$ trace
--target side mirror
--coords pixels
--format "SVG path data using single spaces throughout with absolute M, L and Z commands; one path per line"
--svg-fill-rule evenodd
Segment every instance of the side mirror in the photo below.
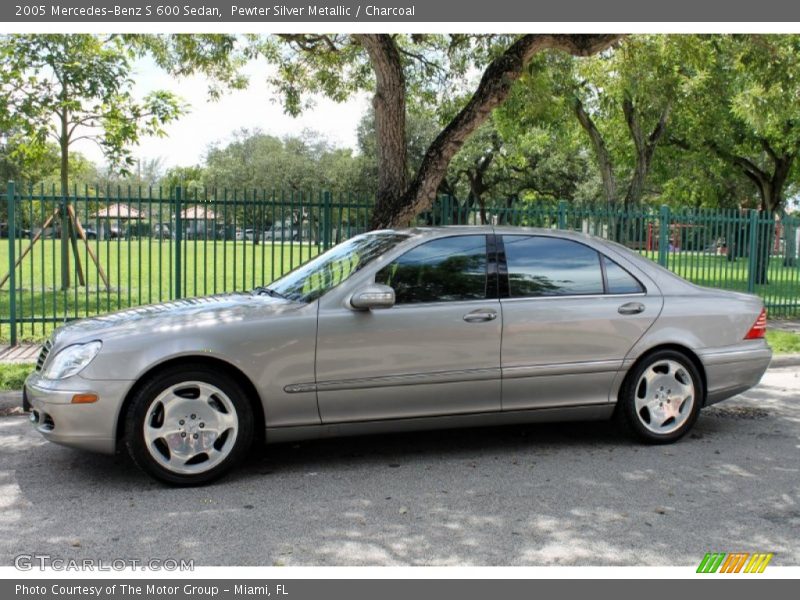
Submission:
M 387 285 L 377 284 L 371 284 L 356 291 L 350 298 L 349 303 L 352 308 L 359 310 L 367 310 L 385 308 L 391 308 L 395 303 L 395 294 L 393 289 Z

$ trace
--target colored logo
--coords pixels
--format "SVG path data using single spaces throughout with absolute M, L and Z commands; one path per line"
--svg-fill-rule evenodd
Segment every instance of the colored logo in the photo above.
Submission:
M 763 573 L 773 556 L 773 553 L 706 553 L 704 557 L 701 561 L 697 569 L 696 573 Z

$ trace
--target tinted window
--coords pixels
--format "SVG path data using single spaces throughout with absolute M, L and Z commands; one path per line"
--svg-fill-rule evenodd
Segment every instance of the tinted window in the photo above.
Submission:
M 602 294 L 604 289 L 599 254 L 587 246 L 568 240 L 546 237 L 520 236 L 503 236 L 508 269 L 510 297 L 517 297 Z
M 617 294 L 640 293 L 645 291 L 642 286 L 634 277 L 612 260 L 605 256 L 603 258 L 607 281 L 607 291 L 611 294 Z
M 375 282 L 391 286 L 395 291 L 397 304 L 485 299 L 487 295 L 487 264 L 485 236 L 472 236 L 452 237 L 434 240 L 423 244 L 411 250 L 377 273 Z
M 343 242 L 272 283 L 270 289 L 289 299 L 302 302 L 312 302 L 365 266 L 409 237 L 405 234 L 376 232 L 355 237 Z

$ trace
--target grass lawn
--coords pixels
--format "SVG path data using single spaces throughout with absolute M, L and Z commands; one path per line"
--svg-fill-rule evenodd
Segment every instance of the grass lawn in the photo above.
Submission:
M 774 330 L 768 330 L 766 335 L 768 343 L 772 347 L 774 354 L 779 354 L 800 353 L 800 334 L 786 331 Z
M 670 252 L 668 256 L 667 267 L 682 277 L 700 285 L 737 291 L 748 292 L 748 258 L 740 258 L 730 261 L 724 256 L 698 252 Z M 775 256 L 770 259 L 767 275 L 768 283 L 763 285 L 755 285 L 753 292 L 763 298 L 771 316 L 792 316 L 800 313 L 800 263 L 795 266 L 783 266 L 783 257 Z M 657 260 L 657 252 L 643 252 L 651 260 Z
M 0 390 L 21 390 L 25 379 L 34 369 L 35 365 L 32 363 L 0 363 Z
M 80 260 L 84 270 L 87 286 L 73 285 L 77 282 L 74 257 L 70 254 L 72 287 L 66 291 L 60 291 L 60 240 L 43 240 L 38 242 L 17 270 L 17 319 L 29 319 L 35 322 L 19 322 L 18 337 L 20 341 L 35 341 L 44 339 L 57 325 L 43 321 L 62 317 L 78 318 L 143 304 L 165 301 L 175 296 L 175 249 L 170 241 L 144 238 L 140 240 L 91 241 L 90 246 L 108 277 L 110 286 L 106 288 L 85 246 L 79 245 Z M 314 244 L 296 242 L 283 244 L 255 244 L 245 241 L 189 241 L 182 243 L 181 279 L 182 297 L 199 296 L 229 291 L 246 290 L 270 282 L 318 254 L 320 249 Z M 7 319 L 10 314 L 9 283 L 0 288 L 0 315 Z M 0 243 L 0 278 L 6 274 L 8 261 L 7 239 Z M 8 341 L 9 326 L 0 324 L 0 341 Z M 21 240 L 17 247 L 17 256 L 28 246 L 28 240 Z

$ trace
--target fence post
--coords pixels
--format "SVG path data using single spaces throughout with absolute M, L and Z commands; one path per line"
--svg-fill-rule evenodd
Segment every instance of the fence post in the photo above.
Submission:
M 558 229 L 562 230 L 567 229 L 567 211 L 568 205 L 565 200 L 560 200 L 558 206 Z
M 174 255 L 175 259 L 174 272 L 175 270 L 174 289 L 174 295 L 175 299 L 182 299 L 182 204 L 182 189 L 180 185 L 175 188 L 175 197 L 174 201 L 175 211 L 175 251 Z
M 9 283 L 10 333 L 9 337 L 11 346 L 17 345 L 16 300 L 16 279 L 15 275 L 16 265 L 15 249 L 16 233 L 16 223 L 15 214 L 16 210 L 15 193 L 15 185 L 13 181 L 8 181 L 7 187 L 8 242 L 9 242 L 8 264 L 9 268 Z
M 441 209 L 442 210 L 441 217 L 441 224 L 445 226 L 453 224 L 452 220 L 451 203 L 451 199 L 449 195 L 442 196 Z
M 759 255 L 758 236 L 759 215 L 756 210 L 751 209 L 749 212 L 748 265 L 748 292 L 752 294 L 755 290 L 755 279 L 758 262 L 760 259 Z
M 660 211 L 659 230 L 658 263 L 662 266 L 666 267 L 668 262 L 669 238 L 670 209 L 668 205 L 662 205 Z
M 322 225 L 323 229 L 323 249 L 326 250 L 331 247 L 332 220 L 332 211 L 331 194 L 328 190 L 323 193 L 323 221 Z
M 61 290 L 69 290 L 71 277 L 70 270 L 70 257 L 69 253 L 70 249 L 68 237 L 69 233 L 68 218 L 69 220 L 68 205 L 69 207 L 68 189 L 62 189 L 60 205 L 59 223 L 60 225 L 60 246 L 61 252 L 60 256 L 61 274 Z

